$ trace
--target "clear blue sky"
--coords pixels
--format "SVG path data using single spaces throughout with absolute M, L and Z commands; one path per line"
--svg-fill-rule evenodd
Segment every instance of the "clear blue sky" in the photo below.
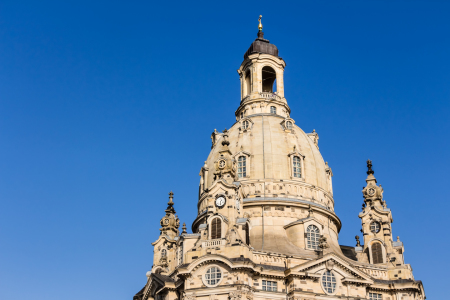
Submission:
M 152 266 L 152 243 L 159 236 L 159 220 L 163 216 L 170 189 L 175 193 L 175 207 L 181 220 L 190 226 L 195 217 L 200 169 L 210 150 L 212 130 L 228 128 L 234 123 L 234 112 L 239 104 L 239 83 L 237 70 L 249 45 L 256 37 L 258 16 L 262 13 L 265 36 L 278 47 L 287 64 L 285 75 L 285 92 L 296 123 L 308 133 L 315 129 L 320 134 L 319 149 L 332 168 L 336 211 L 343 223 L 339 241 L 344 245 L 355 245 L 354 236 L 360 232 L 361 189 L 365 183 L 365 160 L 372 159 L 377 180 L 385 188 L 385 198 L 394 216 L 393 233 L 404 241 L 406 262 L 412 264 L 416 278 L 424 281 L 428 299 L 447 299 L 448 250 L 450 246 L 448 229 L 449 191 L 450 31 L 450 1 L 250 1 L 43 1 L 1 1 L 0 10 L 0 299 L 70 300 L 75 299 L 130 299 L 145 283 L 145 274 Z

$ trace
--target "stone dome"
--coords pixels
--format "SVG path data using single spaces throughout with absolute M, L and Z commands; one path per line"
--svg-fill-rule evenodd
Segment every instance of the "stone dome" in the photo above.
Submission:
M 330 169 L 324 161 L 318 147 L 318 134 L 314 132 L 307 134 L 299 127 L 295 123 L 293 119 L 275 114 L 265 113 L 257 113 L 244 118 L 236 122 L 227 132 L 229 144 L 228 148 L 234 161 L 236 174 L 232 180 L 243 185 L 244 198 L 259 197 L 277 197 L 306 199 L 311 200 L 325 207 L 333 208 L 333 204 Z M 215 171 L 219 170 L 216 163 L 221 157 L 223 133 L 214 132 L 213 137 L 213 146 L 205 165 L 210 171 L 206 180 L 211 183 L 216 179 Z M 295 177 L 293 173 L 293 157 L 301 158 L 301 177 Z M 239 157 L 246 157 L 246 167 L 245 174 L 239 174 Z

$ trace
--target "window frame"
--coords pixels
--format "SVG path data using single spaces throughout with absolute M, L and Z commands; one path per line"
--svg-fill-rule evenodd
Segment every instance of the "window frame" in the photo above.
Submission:
M 381 226 L 380 222 L 376 221 L 372 221 L 370 224 L 370 231 L 375 234 L 379 233 L 381 230 Z M 374 229 L 371 227 L 375 227 Z
M 319 250 L 319 240 L 321 236 L 321 232 L 319 227 L 317 225 L 313 224 L 308 224 L 305 230 L 306 233 L 305 238 L 305 249 L 310 250 Z M 312 233 L 308 231 L 310 227 L 314 227 L 318 230 L 316 231 L 318 232 Z M 311 244 L 310 242 L 309 244 L 310 239 L 313 234 L 314 241 L 313 239 Z M 315 248 L 314 246 L 310 246 L 310 244 L 313 245 L 315 244 Z
M 369 292 L 369 300 L 383 300 L 383 295 L 378 293 L 373 293 Z M 374 296 L 376 297 L 373 297 Z
M 204 272 L 202 276 L 203 282 L 206 286 L 210 287 L 214 287 L 219 285 L 222 281 L 224 276 L 223 277 L 224 270 L 223 272 L 222 268 L 217 265 L 209 265 Z M 214 268 L 219 272 L 215 272 L 214 274 L 220 274 L 220 278 L 218 280 L 217 278 L 213 279 L 210 278 L 210 279 L 207 278 L 208 272 L 209 271 Z M 215 282 L 213 283 L 209 283 L 208 280 L 215 280 Z
M 304 166 L 305 166 L 304 162 L 305 156 L 304 156 L 300 153 L 296 151 L 295 151 L 288 154 L 289 163 L 290 165 L 291 179 L 300 180 L 304 181 L 305 179 L 305 170 Z M 300 177 L 296 177 L 294 171 L 294 158 L 297 157 L 300 159 Z
M 223 234 L 223 220 L 219 216 L 215 216 L 211 219 L 210 224 L 209 236 L 211 240 L 216 239 L 221 239 Z M 215 234 L 213 237 L 213 229 Z M 216 224 L 215 226 L 214 222 L 216 222 Z M 216 226 L 216 228 L 213 227 Z M 217 223 L 218 221 L 219 223 Z M 218 224 L 218 227 L 217 225 Z
M 329 295 L 333 295 L 337 292 L 338 288 L 338 281 L 337 277 L 332 270 L 329 270 L 327 269 L 322 273 L 320 281 L 321 285 L 321 286 L 324 292 Z M 332 286 L 333 282 L 334 284 L 333 290 L 331 293 L 328 289 L 330 288 L 323 285 L 326 283 L 328 283 L 328 281 L 324 281 L 324 277 L 327 277 L 325 278 L 326 280 L 329 276 L 330 277 L 332 278 L 330 282 Z M 334 278 L 334 283 L 333 281 Z
M 237 174 L 238 178 L 246 178 L 247 176 L 247 158 L 245 155 L 241 155 L 238 157 Z M 243 162 L 243 166 L 240 166 L 240 165 L 242 161 Z M 243 160 L 241 161 L 241 157 Z
M 261 287 L 263 291 L 268 291 L 277 292 L 278 290 L 278 288 L 277 281 L 263 280 L 262 279 L 262 283 Z M 267 284 L 268 282 L 269 284 L 269 285 Z
M 270 106 L 270 113 L 273 114 L 277 114 L 277 107 L 275 106 Z M 274 109 L 274 113 L 273 111 Z
M 167 257 L 167 250 L 166 249 L 162 249 L 161 252 L 161 257 Z

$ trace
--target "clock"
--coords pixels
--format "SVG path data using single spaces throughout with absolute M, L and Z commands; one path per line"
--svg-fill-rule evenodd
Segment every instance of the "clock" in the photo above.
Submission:
M 221 169 L 225 168 L 226 164 L 225 160 L 220 160 L 219 163 L 219 168 Z
M 373 196 L 375 193 L 375 189 L 373 188 L 369 188 L 368 193 L 368 195 Z
M 223 196 L 218 196 L 220 197 L 216 198 L 215 203 L 216 207 L 221 208 L 225 205 L 226 201 L 225 197 Z

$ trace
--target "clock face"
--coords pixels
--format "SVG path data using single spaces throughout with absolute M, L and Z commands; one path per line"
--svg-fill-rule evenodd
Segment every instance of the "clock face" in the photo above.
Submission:
M 221 196 L 217 198 L 215 202 L 216 206 L 218 207 L 222 207 L 224 206 L 226 201 L 224 197 L 222 196 Z
M 221 168 L 221 169 L 225 167 L 226 163 L 224 160 L 220 160 L 222 161 L 219 161 L 219 168 Z
M 374 188 L 370 188 L 368 191 L 368 194 L 371 196 L 375 194 L 375 189 Z

